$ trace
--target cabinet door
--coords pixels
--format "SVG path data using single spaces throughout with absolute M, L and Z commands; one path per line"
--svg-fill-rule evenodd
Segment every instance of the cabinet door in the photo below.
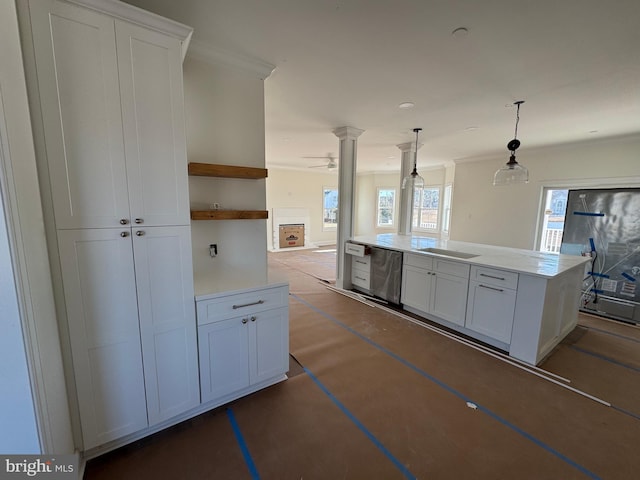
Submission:
M 57 229 L 117 227 L 120 219 L 130 219 L 124 151 L 122 118 L 121 114 L 114 23 L 110 17 L 67 3 L 50 0 L 30 1 L 30 8 L 40 101 L 46 149 L 46 156 Z
M 138 219 L 145 225 L 189 225 L 189 204 L 182 71 L 181 42 L 177 39 L 122 21 L 116 21 L 116 33 L 124 131 L 129 198 L 132 220 Z
M 149 423 L 153 425 L 197 406 L 200 400 L 197 345 L 190 234 L 190 227 L 147 227 L 133 229 L 133 239 L 137 290 Z
M 429 305 L 432 276 L 430 271 L 408 265 L 403 266 L 403 267 L 403 273 L 401 295 L 401 300 L 403 304 L 411 307 L 425 313 L 429 312 Z
M 254 384 L 286 373 L 289 366 L 289 342 L 288 319 L 288 307 L 255 313 L 249 317 L 250 322 L 249 351 L 250 383 Z
M 249 386 L 249 367 L 248 338 L 249 324 L 246 317 L 235 317 L 230 319 L 218 321 L 200 326 L 198 330 L 198 336 L 200 367 L 200 374 L 202 401 L 207 402 L 224 396 Z
M 469 279 L 442 273 L 434 273 L 432 277 L 431 298 L 431 307 L 430 312 L 439 317 L 447 321 L 463 326 L 465 322 L 466 304 Z
M 472 330 L 497 340 L 508 344 L 510 343 L 515 309 L 516 291 L 488 285 L 475 281 L 471 281 L 470 285 L 466 321 L 466 327 Z
M 122 230 L 117 229 L 59 230 L 58 239 L 70 339 L 82 430 L 84 450 L 92 448 L 146 427 L 147 417 L 133 259 L 131 237 L 121 237 Z

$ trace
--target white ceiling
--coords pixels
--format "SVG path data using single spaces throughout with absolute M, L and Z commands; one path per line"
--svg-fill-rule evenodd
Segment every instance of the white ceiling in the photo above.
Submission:
M 177 0 L 126 0 L 135 5 L 195 27 L 194 40 L 248 58 L 277 66 L 265 83 L 266 111 L 266 166 L 315 166 L 318 161 L 301 157 L 337 154 L 338 140 L 331 130 L 346 125 L 364 130 L 358 141 L 358 171 L 399 170 L 401 154 L 397 144 L 414 141 L 413 127 L 422 127 L 418 166 L 426 167 L 455 160 L 500 155 L 508 159 L 506 144 L 513 137 L 515 121 L 514 100 L 526 100 L 520 111 L 520 155 L 528 148 L 640 132 L 640 0 Z M 466 26 L 469 35 L 455 38 L 452 31 Z M 416 103 L 413 109 L 400 110 L 398 104 L 409 101 Z

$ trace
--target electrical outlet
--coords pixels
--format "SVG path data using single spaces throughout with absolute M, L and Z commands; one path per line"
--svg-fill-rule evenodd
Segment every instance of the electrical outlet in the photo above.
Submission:
M 218 253 L 217 244 L 210 244 L 209 247 L 209 253 L 212 258 L 216 257 Z

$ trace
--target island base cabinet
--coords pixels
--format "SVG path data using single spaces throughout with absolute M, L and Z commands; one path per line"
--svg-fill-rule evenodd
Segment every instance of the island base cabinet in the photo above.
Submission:
M 421 268 L 410 265 L 404 265 L 402 275 L 401 300 L 403 305 L 406 305 L 426 314 L 429 310 L 432 273 Z
M 469 329 L 509 345 L 511 338 L 516 300 L 516 291 L 488 285 L 475 281 L 470 281 L 467 310 L 465 327 Z
M 465 321 L 466 304 L 463 299 L 467 297 L 468 282 L 468 278 L 461 277 L 440 273 L 434 273 L 431 280 L 432 284 L 431 294 L 432 300 L 431 313 L 440 318 L 458 325 L 463 326 Z

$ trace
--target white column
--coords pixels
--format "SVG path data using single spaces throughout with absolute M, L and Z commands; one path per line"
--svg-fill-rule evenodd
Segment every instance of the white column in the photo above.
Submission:
M 344 253 L 344 242 L 353 236 L 355 200 L 355 191 L 357 156 L 357 138 L 365 131 L 352 127 L 339 127 L 332 132 L 340 139 L 339 152 L 339 180 L 338 203 L 338 214 L 336 256 L 336 287 L 341 288 L 351 288 L 351 281 L 350 263 L 345 262 Z
M 403 179 L 412 172 L 416 153 L 416 142 L 410 142 L 396 145 L 402 151 L 402 156 L 400 178 L 400 193 L 399 216 L 399 221 L 398 234 L 403 235 L 410 235 L 412 226 L 413 194 L 413 188 L 401 189 Z M 419 144 L 418 149 L 423 145 Z

